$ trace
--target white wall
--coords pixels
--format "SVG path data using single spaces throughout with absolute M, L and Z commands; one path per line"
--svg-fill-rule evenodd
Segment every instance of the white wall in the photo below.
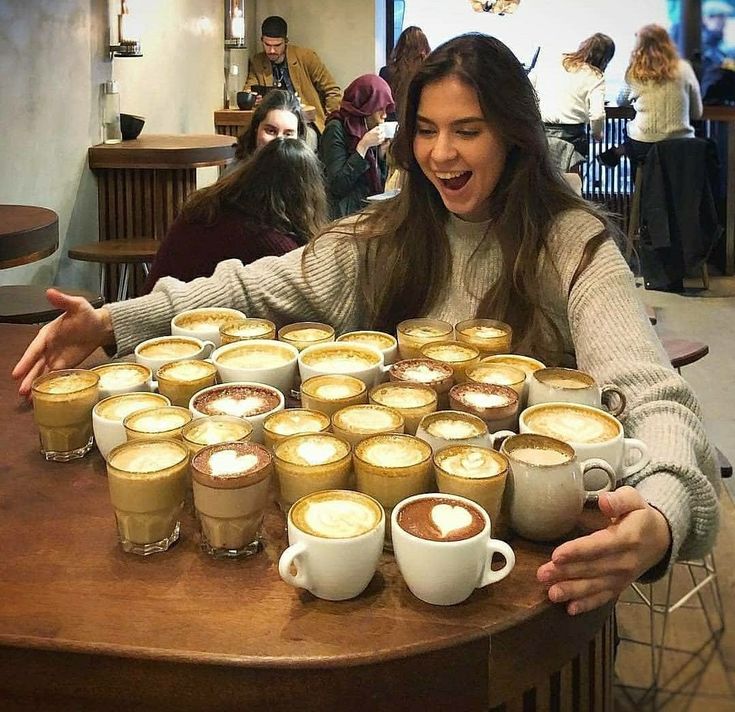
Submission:
M 138 12 L 142 28 L 143 57 L 108 60 L 109 9 L 107 0 L 1 0 L 0 5 L 0 203 L 34 204 L 52 208 L 60 215 L 60 248 L 54 255 L 31 265 L 0 271 L 0 284 L 53 283 L 97 289 L 98 267 L 66 258 L 68 246 L 98 239 L 96 179 L 87 165 L 87 147 L 100 142 L 99 103 L 100 85 L 109 77 L 120 81 L 121 111 L 146 116 L 145 133 L 213 133 L 213 111 L 221 107 L 223 74 L 223 0 L 129 0 L 130 8 Z M 115 9 L 119 7 L 117 0 L 110 0 Z

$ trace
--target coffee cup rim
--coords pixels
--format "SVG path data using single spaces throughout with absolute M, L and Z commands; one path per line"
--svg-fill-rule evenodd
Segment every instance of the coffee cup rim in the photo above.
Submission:
M 590 413 L 595 417 L 601 417 L 613 423 L 617 429 L 617 435 L 604 442 L 609 442 L 618 437 L 624 436 L 624 430 L 622 424 L 617 418 L 604 410 L 591 406 L 585 404 L 559 401 L 551 401 L 549 402 L 536 404 L 525 409 L 519 414 L 519 420 L 527 425 L 527 416 L 537 411 L 550 408 L 554 409 L 559 408 L 570 409 Z
M 370 335 L 377 335 L 391 339 L 391 345 L 385 348 L 390 349 L 397 347 L 397 338 L 390 333 L 377 330 L 361 329 L 357 330 L 350 331 L 342 334 L 335 339 L 335 343 L 363 343 L 361 342 L 354 342 L 344 337 L 356 335 L 361 335 L 365 334 Z M 369 346 L 372 344 L 365 344 Z
M 216 443 L 204 446 L 196 453 L 191 456 L 190 464 L 192 479 L 202 486 L 217 489 L 238 489 L 244 486 L 252 486 L 267 478 L 272 473 L 273 465 L 273 456 L 263 445 L 254 442 L 238 440 L 240 441 Z M 229 477 L 216 477 L 195 467 L 195 462 L 198 458 L 203 457 L 224 449 L 240 449 L 260 451 L 263 457 L 263 461 L 260 467 L 236 474 Z M 248 480 L 246 485 L 243 480 Z
M 586 387 L 593 387 L 596 383 L 594 377 L 587 373 L 578 369 L 565 367 L 551 366 L 546 367 L 535 371 L 530 376 L 534 378 L 541 384 L 555 390 L 568 390 L 568 388 L 550 383 L 542 380 L 543 376 L 554 373 L 576 377 L 580 377 L 580 380 L 585 382 Z M 538 377 L 541 373 L 541 378 Z
M 263 430 L 275 435 L 280 435 L 268 427 L 268 423 L 272 419 L 287 417 L 290 414 L 295 412 L 306 413 L 314 416 L 322 422 L 326 421 L 325 428 L 329 428 L 331 424 L 331 418 L 327 415 L 318 410 L 302 407 L 296 408 L 285 408 L 281 410 L 269 413 L 263 423 Z M 304 433 L 295 433 L 295 435 L 317 434 L 327 432 L 324 430 Z
M 504 329 L 505 333 L 503 336 L 512 335 L 512 326 L 506 322 L 499 320 L 487 318 L 468 318 L 455 323 L 454 328 L 457 333 L 462 333 L 464 329 L 471 328 L 474 326 L 483 326 L 487 325 L 494 326 Z M 499 335 L 494 338 L 501 338 Z
M 231 415 L 220 414 L 216 415 L 201 415 L 194 417 L 187 423 L 183 426 L 181 435 L 183 442 L 190 442 L 195 445 L 201 445 L 206 448 L 206 445 L 187 438 L 188 434 L 196 425 L 203 425 L 202 420 L 217 419 L 217 422 L 223 422 L 219 419 L 228 419 L 224 422 L 231 422 L 234 424 L 242 424 L 246 432 L 241 438 L 233 442 L 241 442 L 245 438 L 251 437 L 253 432 L 253 426 L 248 420 Z
M 489 367 L 502 367 L 510 369 L 520 374 L 520 378 L 510 384 L 496 384 L 499 385 L 506 385 L 509 387 L 516 385 L 523 384 L 527 378 L 527 374 L 519 368 L 510 364 L 499 362 L 482 362 L 469 366 L 466 371 L 465 374 L 469 382 L 481 384 L 486 383 L 481 381 L 473 381 L 471 374 L 474 370 Z M 532 372 L 536 373 L 537 371 Z
M 285 399 L 283 393 L 278 389 L 270 385 L 252 381 L 236 381 L 234 382 L 222 383 L 207 387 L 192 395 L 188 405 L 189 409 L 195 417 L 207 417 L 214 414 L 209 414 L 198 410 L 194 404 L 195 399 L 211 391 L 244 386 L 260 389 L 264 389 L 276 395 L 278 399 L 278 405 L 273 408 L 253 416 L 242 416 L 246 418 L 266 416 L 277 410 L 282 409 L 285 405 Z M 219 416 L 225 414 L 215 414 Z
M 576 450 L 573 446 L 566 442 L 554 437 L 535 433 L 518 433 L 504 439 L 500 451 L 509 460 L 520 463 L 526 466 L 542 468 L 553 468 L 568 464 L 578 459 Z M 507 444 L 510 440 L 511 445 L 520 440 L 539 441 L 548 443 L 554 447 L 548 448 L 560 451 L 569 456 L 569 459 L 563 463 L 552 464 L 546 463 L 529 463 L 513 455 L 513 451 L 508 452 Z
M 419 461 L 408 465 L 401 465 L 392 469 L 401 470 L 416 467 L 422 465 L 427 462 L 432 462 L 433 456 L 433 450 L 430 444 L 424 440 L 408 433 L 378 432 L 368 436 L 357 443 L 353 449 L 353 454 L 354 458 L 362 463 L 375 467 L 382 467 L 368 461 L 357 451 L 367 446 L 363 445 L 369 441 L 381 438 L 398 438 L 404 440 L 409 439 L 412 441 L 419 441 L 421 446 L 425 445 L 428 449 L 428 454 Z
M 194 336 L 184 334 L 178 335 L 169 334 L 148 339 L 145 340 L 136 345 L 134 352 L 135 355 L 139 355 L 141 348 L 163 341 L 185 341 L 196 342 L 200 349 L 204 348 L 207 341 Z
M 246 367 L 228 366 L 219 363 L 218 358 L 223 354 L 229 351 L 242 348 L 250 348 L 256 346 L 271 346 L 280 349 L 284 349 L 290 353 L 293 358 L 287 363 L 290 363 L 298 358 L 299 352 L 297 348 L 289 343 L 274 339 L 247 339 L 224 344 L 215 349 L 210 356 L 211 361 L 217 366 L 223 366 L 226 368 L 232 368 L 236 370 L 255 371 L 272 370 L 276 366 Z M 280 364 L 283 366 L 288 364 Z
M 243 312 L 234 308 L 226 307 L 197 307 L 185 310 L 173 316 L 171 320 L 172 325 L 174 325 L 178 328 L 186 328 L 178 323 L 179 319 L 194 313 L 212 313 L 223 312 L 233 317 L 242 315 L 242 317 L 246 318 Z
M 338 403 L 341 401 L 348 400 L 360 396 L 364 393 L 367 393 L 367 386 L 365 382 L 358 378 L 350 374 L 323 374 L 316 374 L 302 381 L 300 388 L 303 394 L 303 389 L 304 385 L 317 379 L 332 378 L 330 377 L 341 378 L 348 378 L 360 383 L 361 387 L 354 394 L 348 395 L 338 399 L 325 399 L 313 393 L 306 392 L 306 395 L 311 398 L 315 398 L 330 403 Z
M 123 419 L 122 424 L 126 431 L 131 430 L 135 432 L 150 432 L 148 431 L 140 431 L 128 424 L 128 421 L 136 417 L 140 417 L 143 413 L 164 408 L 177 411 L 186 412 L 190 418 L 180 425 L 170 430 L 175 430 L 183 427 L 193 420 L 193 414 L 189 409 L 183 406 L 169 405 L 154 406 L 136 411 L 129 414 Z M 163 432 L 170 432 L 168 431 L 160 431 Z
M 93 407 L 92 412 L 96 417 L 105 420 L 111 420 L 111 419 L 99 414 L 98 407 L 114 399 L 125 399 L 142 395 L 145 397 L 152 396 L 158 399 L 163 399 L 161 406 L 170 406 L 171 402 L 169 398 L 163 394 L 146 391 L 135 391 L 133 392 L 119 393 L 108 396 L 98 401 Z M 150 408 L 157 408 L 158 406 L 153 406 Z
M 188 461 L 189 457 L 189 451 L 185 444 L 179 440 L 172 438 L 161 437 L 156 438 L 133 440 L 129 440 L 118 445 L 112 448 L 105 459 L 108 465 L 113 468 L 130 474 L 145 474 L 136 471 L 126 470 L 110 464 L 117 452 L 123 448 L 134 447 L 140 447 L 149 448 L 161 443 L 174 444 L 182 451 L 184 456 L 176 462 L 161 469 L 167 469 L 181 465 L 184 460 Z
M 315 492 L 311 492 L 302 496 L 293 503 L 289 509 L 287 517 L 287 522 L 298 530 L 300 534 L 311 540 L 323 541 L 327 539 L 335 541 L 355 541 L 373 534 L 380 527 L 381 523 L 386 521 L 386 515 L 384 507 L 373 497 L 365 493 L 354 490 L 332 489 Z M 374 527 L 367 531 L 352 537 L 343 537 L 339 538 L 325 537 L 320 537 L 305 531 L 301 528 L 293 521 L 292 514 L 296 509 L 296 505 L 305 500 L 320 495 L 333 494 L 348 494 L 350 499 L 356 496 L 366 498 L 374 503 L 380 512 L 380 518 Z
M 330 466 L 338 464 L 352 457 L 353 453 L 353 448 L 347 440 L 332 432 L 321 431 L 319 432 L 299 433 L 288 436 L 275 443 L 272 449 L 274 462 L 279 460 L 290 465 L 299 465 L 278 455 L 277 451 L 289 442 L 300 438 L 311 437 L 317 437 L 327 436 L 342 443 L 347 449 L 346 453 L 337 459 L 325 463 L 321 463 L 321 466 Z
M 148 374 L 144 380 L 151 380 L 153 376 L 153 373 L 151 368 L 145 364 L 138 363 L 133 361 L 116 361 L 108 363 L 100 364 L 89 369 L 90 370 L 99 373 L 110 368 L 114 369 L 117 368 L 132 368 L 135 370 L 142 370 Z
M 502 452 L 486 447 L 464 443 L 457 443 L 448 445 L 439 449 L 433 453 L 432 460 L 432 464 L 437 468 L 441 470 L 446 476 L 464 480 L 471 479 L 474 481 L 487 481 L 492 480 L 501 475 L 509 472 L 510 465 L 508 456 Z M 490 453 L 493 458 L 500 458 L 504 466 L 503 470 L 493 475 L 469 478 L 449 472 L 440 464 L 437 459 L 439 455 L 449 450 L 465 450 L 463 449 L 480 450 L 484 450 Z
M 373 368 L 376 366 L 384 367 L 384 353 L 378 348 L 369 344 L 332 341 L 330 342 L 312 344 L 306 347 L 298 353 L 298 359 L 300 363 L 304 363 L 304 357 L 308 357 L 313 353 L 320 351 L 331 351 L 338 350 L 355 349 L 359 351 L 365 351 L 378 358 L 378 363 L 372 365 L 367 368 Z M 359 368 L 353 372 L 358 372 L 366 369 Z M 339 375 L 350 375 L 350 373 L 345 374 L 336 374 Z M 305 365 L 310 366 L 307 362 Z
M 481 354 L 480 349 L 469 342 L 464 342 L 457 340 L 443 340 L 441 341 L 430 341 L 420 346 L 419 351 L 423 357 L 453 366 L 461 366 L 467 362 L 470 362 L 478 358 Z M 430 351 L 435 348 L 440 347 L 445 347 L 448 346 L 455 346 L 474 353 L 467 358 L 460 361 L 443 361 L 435 357 L 428 355 L 425 351 Z
M 402 534 L 415 541 L 427 542 L 432 545 L 451 546 L 458 547 L 473 541 L 487 533 L 491 534 L 490 528 L 491 524 L 489 516 L 482 506 L 463 496 L 447 493 L 431 492 L 429 493 L 422 493 L 410 496 L 398 502 L 393 508 L 391 515 L 391 530 L 399 529 Z M 452 541 L 441 541 L 419 537 L 403 529 L 398 522 L 398 516 L 404 507 L 416 500 L 431 499 L 448 499 L 460 502 L 478 511 L 482 517 L 484 522 L 483 529 L 473 536 Z
M 509 365 L 513 364 L 507 362 L 509 361 L 517 360 L 529 365 L 534 366 L 534 371 L 548 367 L 543 362 L 533 357 L 528 356 L 521 354 L 507 353 L 505 354 L 490 354 L 485 356 L 481 356 L 480 360 L 480 364 L 487 363 L 506 363 Z
M 467 421 L 479 421 L 478 425 L 480 425 L 485 428 L 479 435 L 489 434 L 489 426 L 484 420 L 475 414 L 464 411 L 460 411 L 452 409 L 446 410 L 438 410 L 422 417 L 418 424 L 417 429 L 423 426 L 425 431 L 424 421 L 428 421 L 434 419 L 441 419 L 447 416 L 451 416 L 451 418 Z
M 42 395 L 75 395 L 92 388 L 98 388 L 100 377 L 98 373 L 94 372 L 90 369 L 76 368 L 69 368 L 49 371 L 38 376 L 32 381 L 31 389 L 33 393 L 38 393 Z M 73 391 L 63 394 L 52 394 L 38 389 L 39 385 L 59 376 L 73 374 L 75 373 L 87 373 L 94 377 L 94 382 L 83 386 Z
M 211 367 L 215 369 L 207 374 L 198 378 L 197 380 L 210 377 L 216 373 L 216 366 L 210 361 L 202 359 L 187 359 L 185 360 L 169 361 L 159 366 L 156 370 L 155 376 L 157 381 L 161 379 L 161 372 L 163 372 L 164 380 L 166 377 L 166 371 L 173 368 L 180 368 L 184 364 L 189 364 L 193 363 L 202 364 L 208 367 Z
M 332 338 L 335 337 L 336 332 L 333 326 L 324 322 L 306 321 L 301 322 L 294 322 L 283 326 L 278 329 L 276 336 L 279 341 L 283 341 L 283 336 L 286 336 L 293 331 L 312 328 L 315 329 L 324 330 L 325 326 L 329 335 L 328 338 Z M 314 346 L 318 344 L 310 344 Z
M 405 426 L 405 419 L 401 412 L 394 408 L 380 404 L 366 403 L 354 403 L 345 406 L 334 411 L 329 418 L 333 428 L 335 425 L 335 417 L 343 411 L 346 410 L 363 409 L 368 408 L 373 409 L 377 408 L 390 410 L 398 416 L 398 423 L 396 427 Z M 396 433 L 377 431 L 369 431 L 368 437 L 384 434 L 388 435 L 393 434 L 400 434 Z M 336 426 L 342 428 L 341 424 L 337 422 Z
M 419 390 L 433 396 L 428 402 L 420 405 L 408 406 L 400 406 L 401 410 L 410 411 L 415 409 L 417 410 L 425 408 L 432 403 L 437 403 L 438 399 L 438 395 L 434 389 L 427 384 L 409 381 L 389 381 L 379 383 L 372 387 L 368 393 L 368 397 L 372 398 L 373 394 L 387 387 L 388 390 L 394 390 L 398 388 L 406 388 L 410 390 Z M 386 406 L 381 403 L 367 403 L 371 405 L 380 405 L 384 407 L 389 407 L 397 410 L 396 406 Z
M 396 332 L 400 334 L 407 324 L 411 324 L 413 322 L 422 322 L 427 325 L 440 325 L 449 327 L 446 333 L 451 335 L 454 331 L 454 325 L 451 323 L 444 320 L 420 317 L 416 317 L 412 318 L 406 319 L 396 324 Z

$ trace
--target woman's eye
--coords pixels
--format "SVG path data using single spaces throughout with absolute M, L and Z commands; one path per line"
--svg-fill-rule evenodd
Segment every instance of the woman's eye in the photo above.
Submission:
M 468 138 L 474 137 L 478 136 L 480 132 L 477 130 L 462 129 L 457 132 L 461 137 Z
M 423 136 L 429 136 L 434 134 L 435 133 L 434 129 L 423 127 L 419 127 L 417 130 L 417 134 Z

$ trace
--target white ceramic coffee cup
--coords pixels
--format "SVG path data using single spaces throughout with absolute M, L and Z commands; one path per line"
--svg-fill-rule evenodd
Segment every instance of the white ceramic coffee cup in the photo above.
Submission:
M 383 135 L 385 139 L 394 139 L 395 135 L 398 128 L 398 121 L 385 121 L 382 123 L 383 131 Z
M 476 588 L 480 588 L 505 578 L 515 566 L 515 554 L 507 543 L 491 538 L 491 522 L 484 509 L 470 500 L 456 495 L 430 493 L 416 495 L 402 500 L 393 509 L 391 517 L 392 542 L 397 564 L 408 587 L 415 596 L 428 603 L 436 605 L 451 605 L 459 603 L 468 598 Z M 456 501 L 479 514 L 484 522 L 484 527 L 479 533 L 468 538 L 454 541 L 440 541 L 421 538 L 405 531 L 397 522 L 402 509 L 411 502 L 430 498 Z M 493 553 L 500 553 L 507 561 L 500 570 L 492 570 L 491 565 Z
M 199 308 L 183 311 L 171 319 L 171 334 L 177 336 L 189 336 L 212 342 L 218 348 L 221 344 L 221 336 L 219 330 L 222 325 L 227 322 L 246 318 L 245 314 L 239 310 L 222 307 L 214 307 L 210 308 Z M 198 316 L 211 316 L 211 324 L 204 322 L 198 323 L 197 328 L 187 328 L 182 322 L 189 318 Z
M 150 368 L 142 364 L 123 361 L 101 365 L 90 369 L 100 376 L 99 388 L 100 400 L 116 395 L 134 392 L 150 392 L 153 388 L 152 373 Z
M 385 365 L 391 365 L 398 359 L 398 348 L 397 339 L 388 333 L 368 330 L 361 330 L 359 331 L 348 332 L 337 337 L 336 342 L 361 343 L 374 346 L 380 350 L 383 354 Z M 379 345 L 383 341 L 385 345 Z
M 532 372 L 528 377 L 528 395 L 527 402 L 529 407 L 540 403 L 561 402 L 577 403 L 604 409 L 616 416 L 624 411 L 626 403 L 626 397 L 619 388 L 613 385 L 599 386 L 591 375 L 576 369 L 549 367 Z M 565 381 L 571 385 L 564 385 Z
M 328 374 L 343 374 L 353 376 L 364 382 L 369 389 L 385 379 L 388 369 L 384 364 L 383 354 L 378 348 L 364 344 L 339 342 L 328 342 L 307 347 L 299 353 L 298 362 L 300 376 L 302 382 L 313 376 Z M 334 368 L 324 364 L 307 362 L 316 355 L 327 355 L 331 353 L 339 354 L 346 351 L 361 352 L 371 362 L 369 366 L 357 364 L 353 367 L 349 366 Z
M 580 460 L 571 445 L 557 439 L 535 434 L 522 434 L 506 439 L 501 447 L 501 453 L 507 457 L 510 465 L 510 477 L 507 490 L 510 507 L 510 520 L 512 528 L 523 537 L 535 541 L 554 541 L 574 530 L 585 503 L 595 502 L 600 494 L 614 489 L 616 479 L 614 470 L 606 461 L 599 459 Z M 600 489 L 590 490 L 585 488 L 584 475 L 593 469 L 603 471 L 607 479 Z M 534 463 L 520 457 L 521 451 L 532 451 L 540 459 Z M 545 451 L 552 456 L 547 462 L 543 462 Z
M 216 367 L 222 383 L 249 381 L 270 385 L 280 390 L 283 394 L 288 394 L 293 386 L 296 377 L 299 352 L 294 346 L 281 341 L 260 339 L 234 342 L 217 348 L 212 354 L 211 358 Z M 289 358 L 284 362 L 254 367 L 227 365 L 222 357 L 235 351 L 262 352 L 267 349 L 273 349 L 280 353 L 288 354 Z
M 385 514 L 380 504 L 368 495 L 350 491 L 328 490 L 307 495 L 296 502 L 289 511 L 287 527 L 289 546 L 282 554 L 279 561 L 279 572 L 282 579 L 292 586 L 306 589 L 319 598 L 335 601 L 344 600 L 356 597 L 367 587 L 374 575 L 383 547 L 385 527 Z M 379 510 L 377 524 L 369 530 L 356 536 L 337 538 L 318 536 L 303 530 L 294 521 L 293 514 L 305 500 L 344 496 L 347 501 L 359 502 L 363 500 L 370 503 L 370 507 Z M 295 575 L 291 570 L 292 566 L 296 571 Z
M 535 405 L 522 412 L 519 419 L 519 433 L 533 433 L 554 437 L 567 443 L 573 447 L 580 460 L 599 458 L 609 463 L 616 473 L 618 481 L 638 472 L 650 462 L 650 456 L 646 444 L 638 439 L 625 437 L 622 425 L 614 416 L 594 407 L 580 404 L 555 402 Z M 609 429 L 612 436 L 599 442 L 591 442 L 580 439 L 581 428 L 576 425 L 580 423 L 594 423 L 601 420 L 605 423 L 604 427 Z M 552 430 L 529 426 L 529 422 L 541 409 L 550 409 L 551 413 L 558 410 L 560 419 L 563 414 L 567 414 L 563 425 L 560 420 Z M 587 486 L 597 488 L 601 487 L 604 480 L 597 478 L 592 479 L 588 476 L 584 479 Z
M 149 367 L 154 374 L 161 366 L 172 361 L 191 360 L 203 360 L 208 358 L 216 346 L 212 341 L 203 341 L 199 338 L 188 336 L 165 336 L 161 337 L 155 337 L 144 341 L 137 345 L 134 352 L 136 362 Z M 182 340 L 192 344 L 192 352 L 182 356 L 156 356 L 143 353 L 148 346 L 170 342 L 180 341 Z

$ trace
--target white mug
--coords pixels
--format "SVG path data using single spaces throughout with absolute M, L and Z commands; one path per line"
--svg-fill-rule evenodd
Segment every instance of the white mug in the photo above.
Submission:
M 383 129 L 383 133 L 384 139 L 394 139 L 395 135 L 398 128 L 398 121 L 385 121 L 382 123 Z
M 528 394 L 527 403 L 529 407 L 540 403 L 557 402 L 566 402 L 583 404 L 598 408 L 603 408 L 616 417 L 622 413 L 626 405 L 626 398 L 622 391 L 614 385 L 599 386 L 591 375 L 576 369 L 552 367 L 548 367 L 531 373 L 528 377 Z
M 152 338 L 142 342 L 136 346 L 134 353 L 136 362 L 149 367 L 154 374 L 161 366 L 172 361 L 191 360 L 202 360 L 207 359 L 215 348 L 214 343 L 210 341 L 203 341 L 195 337 L 185 336 L 165 336 Z M 175 356 L 169 355 L 163 356 L 144 354 L 143 352 L 147 347 L 159 344 L 163 345 L 167 342 L 176 342 L 179 341 L 184 341 L 191 344 L 191 350 L 184 355 Z
M 491 522 L 484 509 L 470 500 L 456 495 L 431 493 L 417 495 L 404 499 L 393 508 L 391 519 L 392 542 L 397 564 L 410 591 L 421 600 L 434 605 L 451 605 L 459 603 L 468 598 L 476 588 L 480 588 L 505 578 L 515 565 L 515 554 L 507 543 L 491 538 Z M 474 535 L 454 541 L 433 540 L 420 537 L 404 530 L 398 522 L 402 510 L 410 503 L 427 499 L 456 502 L 465 509 L 474 511 L 481 519 L 481 529 Z M 491 568 L 493 553 L 500 553 L 505 559 L 505 565 L 497 571 Z M 447 504 L 451 517 L 456 505 Z
M 364 344 L 346 342 L 328 342 L 307 347 L 299 353 L 298 360 L 299 371 L 302 382 L 313 376 L 329 374 L 341 374 L 353 376 L 364 382 L 369 389 L 386 379 L 385 378 L 389 368 L 384 365 L 383 353 L 376 347 Z M 331 353 L 338 355 L 347 351 L 359 352 L 364 355 L 369 364 L 357 361 L 354 365 L 345 363 L 335 367 L 327 364 L 311 363 L 307 362 L 314 357 L 322 355 L 326 357 Z
M 265 339 L 253 339 L 245 341 L 239 341 L 221 346 L 212 353 L 211 359 L 216 367 L 222 383 L 247 381 L 261 383 L 273 386 L 285 394 L 289 394 L 295 380 L 297 371 L 297 361 L 299 353 L 295 347 L 285 342 Z M 222 357 L 232 352 L 241 350 L 253 352 L 266 350 L 271 349 L 288 355 L 288 360 L 270 365 L 252 366 L 245 366 L 229 365 L 223 361 Z
M 151 369 L 143 364 L 120 361 L 101 365 L 90 369 L 100 375 L 99 390 L 100 400 L 116 395 L 134 392 L 151 392 L 154 388 Z
M 306 495 L 296 502 L 289 510 L 287 527 L 289 546 L 282 554 L 279 561 L 279 574 L 283 580 L 293 586 L 306 589 L 319 598 L 335 601 L 344 600 L 356 597 L 367 587 L 374 575 L 383 547 L 385 527 L 385 512 L 376 500 L 362 493 L 340 490 L 327 490 Z M 349 522 L 352 516 L 358 522 L 365 511 L 373 513 L 374 519 L 366 532 L 356 534 L 345 530 L 346 536 L 317 535 L 303 524 L 295 521 L 305 506 L 321 507 L 328 511 L 331 503 L 335 503 L 334 509 L 338 512 L 335 516 L 326 515 L 325 519 L 328 532 L 333 524 L 342 525 Z M 315 510 L 314 520 L 319 521 L 319 512 Z
M 384 332 L 373 331 L 369 330 L 362 330 L 345 333 L 336 338 L 336 342 L 363 343 L 374 346 L 380 350 L 383 354 L 385 365 L 392 365 L 398 359 L 398 348 L 397 339 L 393 336 Z M 385 345 L 378 345 L 384 341 Z
M 220 327 L 227 322 L 246 318 L 245 314 L 239 310 L 222 307 L 213 307 L 209 308 L 199 308 L 183 311 L 171 319 L 171 334 L 177 336 L 190 336 L 214 343 L 215 347 L 219 347 L 221 343 Z M 203 320 L 196 324 L 196 328 L 188 328 L 181 323 L 189 318 L 199 316 L 211 318 Z

